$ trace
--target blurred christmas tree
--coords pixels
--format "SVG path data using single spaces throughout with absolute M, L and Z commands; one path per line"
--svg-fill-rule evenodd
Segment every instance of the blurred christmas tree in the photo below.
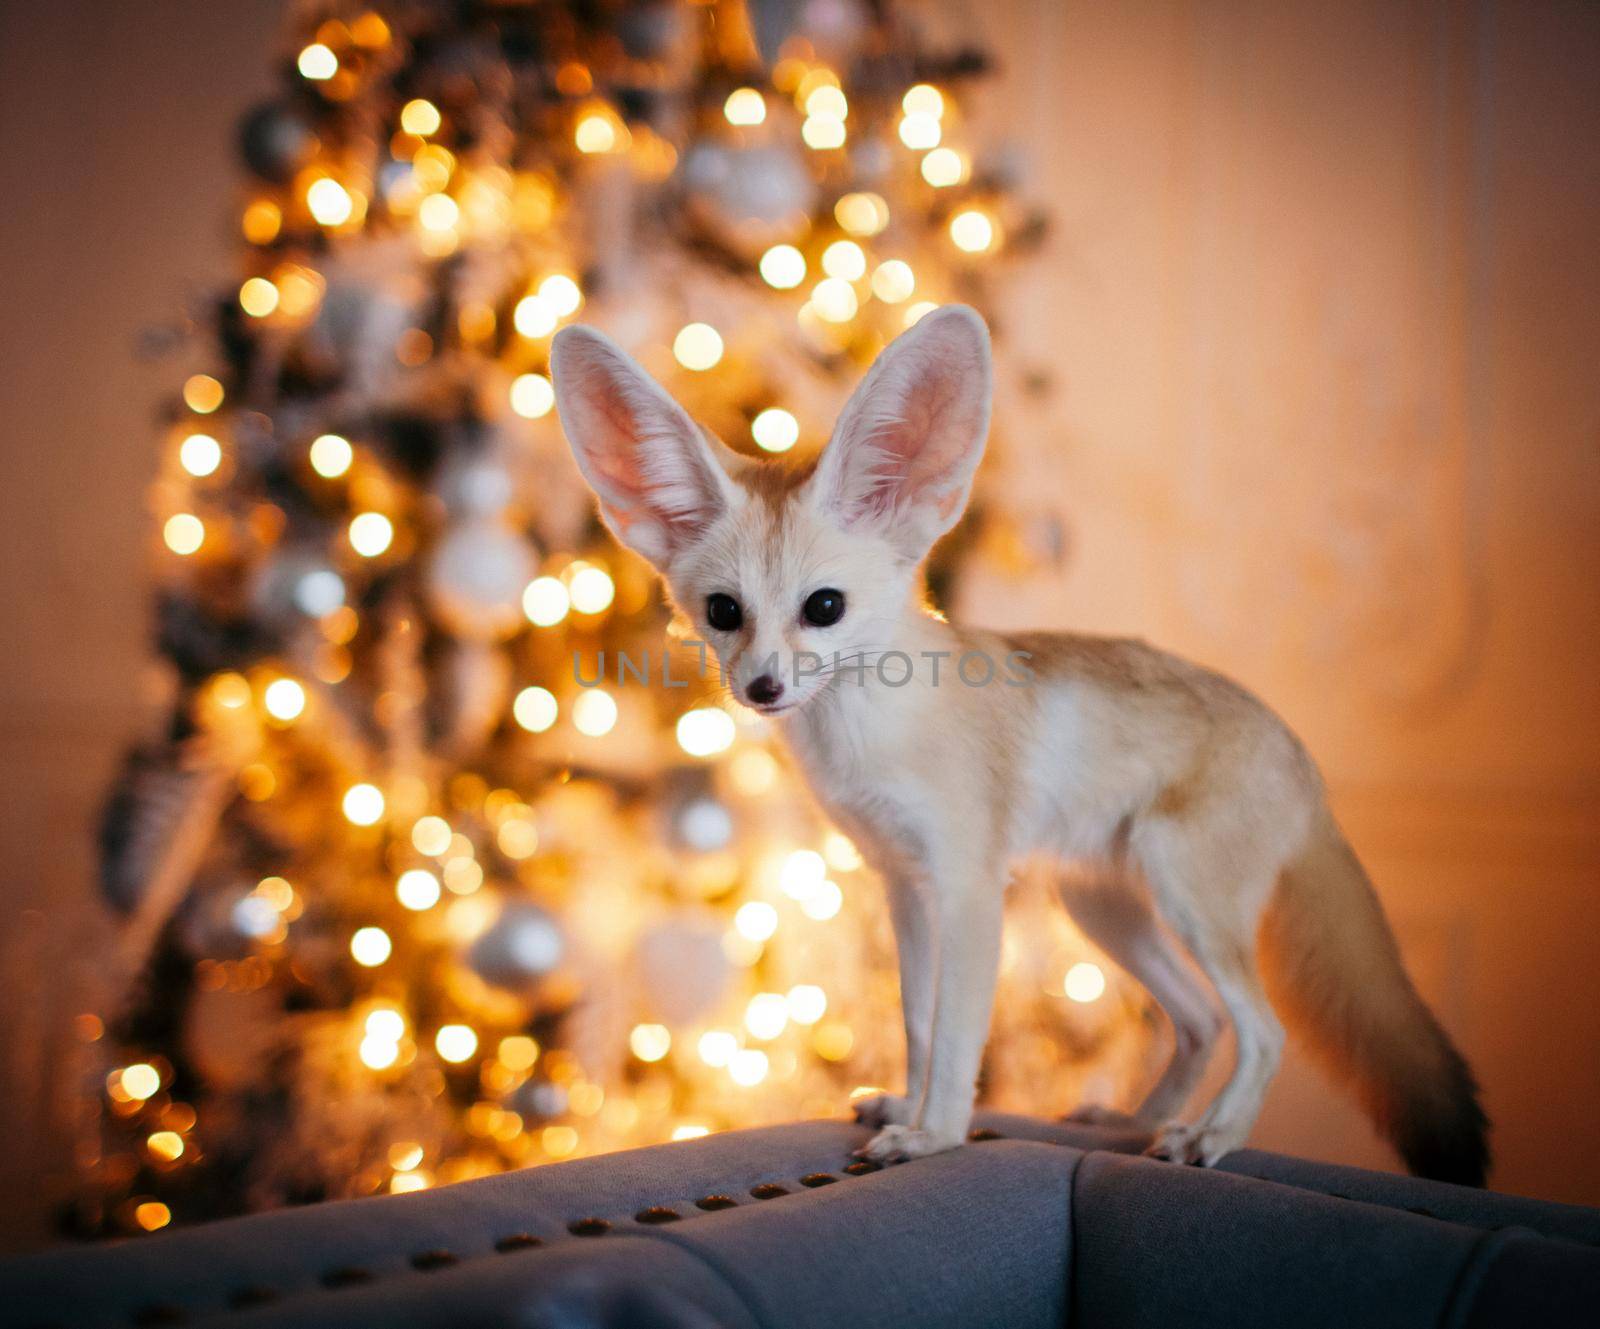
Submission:
M 88 1057 L 79 1230 L 136 1230 L 295 1200 L 395 1190 L 780 1117 L 842 1112 L 852 1087 L 899 1077 L 898 1007 L 888 933 L 852 845 L 817 822 L 756 718 L 727 700 L 686 651 L 661 683 L 666 618 L 646 570 L 608 543 L 560 438 L 546 363 L 551 333 L 577 316 L 607 328 L 731 446 L 772 453 L 817 447 L 864 364 L 932 303 L 956 297 L 984 307 L 990 260 L 1021 248 L 1037 226 L 963 147 L 960 101 L 983 59 L 921 52 L 906 21 L 865 0 L 754 4 L 423 0 L 379 6 L 299 5 L 279 95 L 244 119 L 241 275 L 207 315 L 208 362 L 174 401 L 154 506 L 160 530 L 158 644 L 176 682 L 167 732 L 131 756 L 106 814 L 103 886 L 126 917 L 122 966 L 137 979 L 104 1016 L 79 1020 Z M 1032 1086 L 1036 1107 L 1069 1103 L 1074 1072 L 1126 1021 L 1111 1002 L 1089 1019 L 1098 970 L 1061 990 L 1071 940 L 1009 967 L 993 1073 Z M 971 522 L 941 554 L 944 570 L 973 545 Z M 651 653 L 651 684 L 615 671 Z

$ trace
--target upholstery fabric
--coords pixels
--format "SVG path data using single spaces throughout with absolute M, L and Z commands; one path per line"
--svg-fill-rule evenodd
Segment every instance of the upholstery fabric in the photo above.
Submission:
M 229 1329 L 464 1326 L 468 1329 L 820 1329 L 824 1326 L 953 1327 L 1352 1325 L 1590 1325 L 1600 1304 L 1600 1213 L 1244 1151 L 1210 1172 L 1137 1157 L 1145 1140 L 1135 1131 L 981 1113 L 969 1148 L 883 1170 L 850 1157 L 868 1132 L 841 1120 L 752 1130 L 572 1162 L 421 1192 L 281 1211 L 104 1246 L 67 1248 L 0 1262 L 0 1326 L 210 1324 Z

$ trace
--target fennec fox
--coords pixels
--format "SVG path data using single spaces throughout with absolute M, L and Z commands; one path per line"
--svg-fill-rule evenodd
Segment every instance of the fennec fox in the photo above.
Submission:
M 933 1154 L 964 1142 L 993 1004 L 1008 866 L 1022 858 L 1090 864 L 1095 872 L 1062 874 L 1061 898 L 1081 930 L 1152 993 L 1175 1028 L 1173 1057 L 1132 1116 L 1154 1133 L 1151 1154 L 1208 1166 L 1246 1141 L 1278 1064 L 1284 1035 L 1274 1005 L 1347 1080 L 1414 1173 L 1480 1185 L 1487 1165 L 1486 1126 L 1470 1070 L 1409 982 L 1371 885 L 1328 810 L 1319 774 L 1298 740 L 1265 705 L 1226 678 L 1135 641 L 1040 633 L 1006 635 L 955 627 L 925 607 L 918 568 L 934 543 L 961 517 L 985 445 L 992 387 L 987 328 L 972 310 L 952 305 L 927 314 L 882 353 L 843 411 L 827 448 L 809 465 L 743 459 L 711 437 L 609 338 L 584 326 L 566 328 L 553 343 L 553 373 L 560 420 L 611 531 L 661 572 L 677 605 L 714 649 L 737 697 L 773 719 L 825 810 L 854 838 L 887 887 L 899 955 L 908 1065 L 907 1094 L 871 1099 L 859 1112 L 877 1131 L 861 1152 L 881 1162 Z M 1235 1068 L 1216 1098 L 1192 1119 L 1181 1115 L 1225 1022 L 1236 1034 Z

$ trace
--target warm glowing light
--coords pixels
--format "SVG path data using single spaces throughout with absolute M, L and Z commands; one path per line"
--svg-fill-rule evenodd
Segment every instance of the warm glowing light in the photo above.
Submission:
M 842 90 L 834 84 L 825 83 L 810 91 L 805 99 L 803 109 L 807 116 L 843 120 L 848 114 L 848 101 Z
M 823 847 L 823 854 L 827 862 L 837 870 L 852 871 L 861 867 L 863 862 L 862 856 L 854 843 L 844 834 L 836 830 L 827 832 Z
M 708 757 L 726 750 L 734 741 L 736 729 L 732 716 L 719 707 L 705 707 L 688 711 L 679 718 L 676 728 L 677 742 L 687 754 L 697 757 Z
M 907 309 L 904 316 L 904 326 L 909 328 L 926 315 L 939 307 L 934 301 L 922 301 L 911 305 Z
M 908 263 L 898 259 L 890 259 L 878 265 L 872 274 L 871 287 L 875 296 L 886 303 L 898 303 L 910 297 L 915 288 L 915 275 Z
M 904 116 L 899 123 L 898 134 L 905 146 L 914 150 L 925 150 L 937 147 L 941 140 L 943 130 L 937 117 L 920 113 L 912 113 Z
M 769 1068 L 769 1059 L 766 1053 L 758 1049 L 745 1048 L 735 1053 L 728 1066 L 729 1075 L 735 1083 L 743 1087 L 752 1087 L 760 1083 L 766 1078 Z
M 288 722 L 298 718 L 304 710 L 306 703 L 305 689 L 299 682 L 288 678 L 278 678 L 268 685 L 263 694 L 263 704 L 269 715 L 276 720 Z
M 449 849 L 453 833 L 449 823 L 435 814 L 419 818 L 412 828 L 411 837 L 412 843 L 419 853 L 434 857 L 441 856 Z
M 559 623 L 566 615 L 570 606 L 570 598 L 567 588 L 558 578 L 551 576 L 541 576 L 530 582 L 523 593 L 522 606 L 525 615 L 534 626 L 548 627 Z
M 889 207 L 881 196 L 868 192 L 857 192 L 842 195 L 834 206 L 834 217 L 846 231 L 855 236 L 873 236 L 884 230 L 889 221 Z
M 674 356 L 683 367 L 697 372 L 712 369 L 722 358 L 724 349 L 723 339 L 716 329 L 705 323 L 693 322 L 681 328 L 674 339 L 673 346 Z
M 307 190 L 306 197 L 307 206 L 315 220 L 322 225 L 331 227 L 341 225 L 350 219 L 354 209 L 354 202 L 349 192 L 337 181 L 329 177 L 323 177 L 314 181 Z
M 902 110 L 908 115 L 927 115 L 936 119 L 941 118 L 944 112 L 944 98 L 939 89 L 929 84 L 924 83 L 915 85 L 908 89 L 902 99 Z
M 629 1045 L 635 1057 L 644 1062 L 651 1063 L 660 1061 L 669 1053 L 671 1045 L 671 1033 L 664 1025 L 652 1024 L 636 1024 L 629 1036 Z
M 811 116 L 802 123 L 802 137 L 807 146 L 815 150 L 827 150 L 842 147 L 847 137 L 845 123 L 840 119 Z
M 965 158 L 952 147 L 936 147 L 924 157 L 921 164 L 921 174 L 928 184 L 935 187 L 949 187 L 961 183 L 966 177 L 968 167 Z
M 484 877 L 483 868 L 473 858 L 465 856 L 453 856 L 446 861 L 442 870 L 444 885 L 453 893 L 459 895 L 469 895 L 475 892 L 481 887 Z
M 252 697 L 250 686 L 243 676 L 233 671 L 216 675 L 210 682 L 210 693 L 218 704 L 229 709 L 238 709 L 249 704 Z
M 302 76 L 309 80 L 318 81 L 325 81 L 331 78 L 338 72 L 339 62 L 334 52 L 324 44 L 319 42 L 310 44 L 301 50 L 297 59 L 297 67 Z
M 810 984 L 798 984 L 790 989 L 785 999 L 788 1017 L 797 1024 L 809 1026 L 821 1019 L 827 1008 L 826 994 L 821 987 Z
M 343 436 L 329 433 L 319 436 L 311 444 L 309 450 L 309 462 L 316 473 L 325 478 L 336 478 L 346 473 L 353 462 L 353 447 Z
M 537 294 L 553 308 L 557 315 L 564 317 L 574 313 L 583 305 L 583 294 L 576 281 L 565 273 L 556 273 L 548 276 L 541 282 Z
M 419 868 L 408 870 L 400 875 L 396 883 L 396 897 L 401 905 L 412 911 L 424 911 L 436 904 L 441 897 L 441 886 L 439 880 L 432 872 Z
M 343 796 L 342 807 L 345 817 L 353 824 L 360 826 L 374 825 L 383 817 L 385 809 L 385 797 L 375 785 L 368 783 L 359 783 L 350 787 Z
M 822 257 L 822 267 L 829 276 L 852 282 L 860 279 L 866 272 L 866 256 L 861 247 L 852 241 L 840 240 L 828 246 Z
M 269 280 L 262 277 L 252 277 L 245 281 L 239 290 L 239 303 L 244 312 L 253 317 L 266 317 L 277 309 L 280 297 L 279 289 Z
M 362 512 L 351 520 L 348 530 L 350 544 L 357 553 L 365 557 L 375 557 L 382 554 L 390 547 L 393 537 L 393 525 L 387 517 L 378 512 Z
M 119 1082 L 122 1090 L 131 1100 L 144 1101 L 150 1099 L 161 1087 L 161 1077 L 156 1068 L 148 1063 L 137 1063 L 127 1067 L 122 1071 Z
M 579 151 L 588 154 L 601 154 L 611 152 L 618 146 L 619 138 L 617 123 L 611 115 L 604 111 L 595 110 L 582 116 L 575 127 L 574 141 Z
M 513 323 L 519 334 L 531 338 L 542 338 L 553 332 L 559 320 L 559 315 L 553 302 L 539 293 L 525 297 L 518 302 L 513 311 Z
M 205 536 L 205 527 L 200 518 L 190 513 L 176 513 L 163 524 L 163 540 L 171 551 L 182 556 L 193 554 L 202 546 Z
M 513 704 L 513 716 L 517 724 L 526 731 L 534 733 L 543 733 L 552 727 L 556 721 L 559 708 L 555 696 L 544 687 L 530 686 L 519 692 Z
M 442 125 L 442 117 L 437 107 L 427 100 L 419 98 L 407 102 L 403 107 L 400 114 L 400 123 L 403 130 L 407 133 L 421 137 L 425 137 L 436 133 Z
M 787 410 L 777 407 L 764 409 L 752 421 L 751 430 L 752 438 L 763 450 L 773 453 L 786 452 L 794 446 L 799 437 L 799 423 L 795 416 Z
M 779 885 L 784 894 L 795 900 L 802 900 L 812 895 L 826 878 L 827 866 L 821 854 L 811 850 L 797 850 L 788 856 L 779 875 Z
M 777 763 L 771 754 L 764 749 L 750 746 L 733 757 L 730 767 L 730 774 L 737 791 L 749 795 L 759 795 L 772 789 L 776 783 L 779 772 Z
M 208 434 L 197 433 L 187 436 L 180 445 L 179 454 L 180 465 L 192 476 L 203 477 L 213 474 L 221 463 L 221 447 L 217 440 Z
M 171 1212 L 168 1206 L 158 1201 L 146 1201 L 137 1205 L 134 1211 L 135 1220 L 144 1231 L 155 1231 L 168 1225 L 171 1220 Z
M 854 1046 L 855 1039 L 850 1027 L 837 1021 L 830 1021 L 817 1027 L 812 1040 L 813 1047 L 819 1056 L 830 1061 L 840 1061 L 849 1056 Z
M 740 907 L 735 916 L 734 927 L 740 935 L 752 941 L 765 941 L 772 937 L 778 926 L 777 910 L 770 904 L 763 901 L 750 901 Z
M 512 818 L 502 823 L 496 831 L 496 843 L 501 852 L 507 857 L 517 861 L 522 861 L 532 856 L 537 850 L 539 842 L 538 831 L 533 822 L 524 818 Z
M 807 265 L 804 257 L 798 249 L 791 245 L 781 244 L 767 249 L 759 261 L 759 270 L 763 280 L 776 289 L 791 289 L 799 285 L 806 275 Z
M 617 702 L 604 690 L 592 689 L 583 692 L 574 702 L 572 708 L 573 723 L 580 733 L 590 737 L 600 737 L 608 733 L 615 725 L 618 715 Z
M 788 1006 L 785 996 L 775 993 L 757 993 L 747 1004 L 745 1015 L 745 1026 L 753 1037 L 763 1040 L 770 1040 L 778 1037 L 786 1026 L 789 1018 Z
M 573 572 L 568 589 L 572 608 L 580 613 L 595 614 L 602 612 L 613 603 L 615 591 L 613 580 L 605 570 L 599 567 L 586 564 Z
M 498 1051 L 499 1059 L 512 1071 L 520 1072 L 530 1070 L 538 1058 L 539 1046 L 534 1039 L 526 1035 L 510 1035 L 500 1040 Z
M 709 1133 L 709 1128 L 703 1125 L 686 1123 L 673 1128 L 670 1139 L 674 1142 L 679 1142 L 706 1137 Z
M 458 1064 L 466 1061 L 477 1051 L 478 1037 L 474 1030 L 463 1024 L 447 1024 L 440 1027 L 435 1037 L 435 1047 L 441 1058 L 448 1062 Z
M 405 1033 L 405 1021 L 400 1012 L 392 1007 L 381 1007 L 369 1012 L 364 1025 L 366 1037 L 388 1042 L 398 1042 Z
M 460 217 L 460 209 L 455 199 L 444 193 L 433 193 L 424 198 L 418 207 L 417 215 L 420 225 L 426 230 L 437 233 L 447 232 L 455 227 Z
M 800 908 L 809 918 L 819 921 L 825 921 L 837 915 L 843 903 L 843 894 L 839 886 L 831 880 L 823 880 L 800 901 Z
M 702 1035 L 696 1047 L 701 1060 L 708 1066 L 715 1068 L 725 1068 L 738 1050 L 738 1041 L 731 1032 L 720 1030 L 711 1030 Z
M 730 124 L 738 126 L 752 126 L 762 124 L 766 118 L 767 112 L 765 100 L 760 92 L 751 87 L 740 87 L 731 92 L 724 103 L 724 116 Z
M 185 403 L 189 408 L 198 414 L 210 414 L 219 407 L 224 399 L 224 390 L 220 382 L 214 377 L 204 374 L 196 374 L 186 379 L 182 392 Z
M 398 1059 L 400 1051 L 398 1041 L 369 1036 L 361 1041 L 358 1050 L 358 1054 L 363 1064 L 372 1070 L 384 1070 L 394 1065 Z
M 858 312 L 859 301 L 853 288 L 849 282 L 837 277 L 828 277 L 819 282 L 812 292 L 811 303 L 818 316 L 829 322 L 840 323 L 849 321 Z
M 152 1133 L 148 1138 L 147 1147 L 152 1155 L 160 1161 L 171 1162 L 181 1157 L 185 1149 L 184 1141 L 177 1132 L 166 1130 Z
M 537 373 L 525 373 L 514 379 L 510 389 L 510 400 L 512 408 L 518 415 L 528 419 L 542 418 L 550 412 L 556 402 L 553 387 L 548 377 Z
M 992 219 L 982 211 L 969 209 L 955 215 L 950 221 L 949 232 L 952 240 L 959 249 L 969 253 L 978 253 L 988 250 L 994 244 L 995 230 Z
M 1105 976 L 1099 965 L 1086 961 L 1081 961 L 1074 964 L 1067 970 L 1063 984 L 1065 995 L 1073 1001 L 1086 1004 L 1096 1001 L 1104 994 L 1107 985 Z
M 391 1177 L 389 1185 L 390 1193 L 395 1194 L 410 1193 L 428 1189 L 431 1184 L 431 1179 L 428 1173 L 407 1170 L 398 1171 Z
M 579 1138 L 577 1131 L 572 1126 L 556 1125 L 547 1127 L 541 1133 L 540 1140 L 544 1151 L 551 1156 L 559 1158 L 571 1155 L 578 1148 Z
M 366 926 L 357 930 L 351 938 L 350 947 L 351 954 L 357 963 L 365 967 L 375 967 L 384 963 L 392 953 L 392 942 L 386 931 L 376 926 Z

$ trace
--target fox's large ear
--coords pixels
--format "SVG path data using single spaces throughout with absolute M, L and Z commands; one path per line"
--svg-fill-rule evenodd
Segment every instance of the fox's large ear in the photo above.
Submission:
M 991 367 L 988 331 L 978 313 L 957 304 L 930 311 L 882 352 L 842 413 L 813 480 L 818 501 L 847 526 L 869 525 L 878 529 L 909 559 L 919 559 L 961 517 L 986 440 L 991 401 Z
M 599 498 L 602 517 L 618 539 L 662 569 L 735 501 L 735 490 L 706 437 L 679 405 L 611 339 L 593 328 L 576 324 L 559 331 L 552 344 L 551 366 L 559 417 L 580 469 Z

